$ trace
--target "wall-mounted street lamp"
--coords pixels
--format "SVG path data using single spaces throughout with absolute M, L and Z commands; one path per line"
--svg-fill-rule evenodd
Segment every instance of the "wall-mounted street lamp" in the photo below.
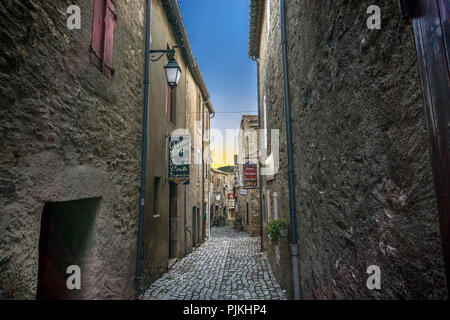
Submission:
M 163 50 L 150 50 L 150 54 L 162 53 L 159 57 L 155 59 L 151 59 L 151 61 L 156 61 L 160 60 L 165 54 L 167 56 L 169 60 L 168 64 L 164 67 L 165 69 L 166 77 L 168 85 L 173 89 L 177 86 L 181 75 L 181 70 L 174 56 L 175 56 L 176 51 L 175 50 L 176 46 L 171 49 Z

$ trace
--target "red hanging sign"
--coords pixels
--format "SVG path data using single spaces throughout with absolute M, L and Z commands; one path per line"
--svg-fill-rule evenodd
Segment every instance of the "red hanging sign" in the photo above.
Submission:
M 256 187 L 257 185 L 257 168 L 256 164 L 245 164 L 244 167 L 243 171 L 244 175 L 244 186 L 247 187 Z

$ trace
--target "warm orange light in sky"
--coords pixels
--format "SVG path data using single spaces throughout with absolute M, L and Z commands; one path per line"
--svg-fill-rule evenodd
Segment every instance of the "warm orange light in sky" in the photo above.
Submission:
M 211 153 L 213 162 L 211 166 L 214 168 L 217 168 L 225 166 L 233 166 L 234 164 L 234 155 L 237 154 L 237 146 L 231 141 L 231 142 L 226 144 L 222 149 L 216 150 L 213 145 L 212 147 L 212 151 Z

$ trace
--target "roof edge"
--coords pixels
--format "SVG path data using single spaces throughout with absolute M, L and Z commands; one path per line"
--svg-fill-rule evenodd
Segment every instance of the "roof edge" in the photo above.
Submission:
M 208 108 L 211 113 L 215 113 L 214 109 L 210 100 L 210 95 L 197 61 L 193 53 L 192 49 L 186 29 L 180 7 L 179 8 L 178 0 L 161 0 L 162 5 L 166 14 L 168 20 L 171 27 L 184 60 L 195 81 L 199 87 L 203 98 L 207 103 Z
M 249 44 L 248 53 L 250 58 L 254 57 L 259 59 L 260 43 L 261 39 L 262 21 L 263 16 L 265 8 L 263 0 L 250 0 L 249 25 Z
M 214 173 L 221 174 L 230 175 L 232 174 L 218 169 L 214 168 L 211 167 L 211 169 L 210 167 L 211 171 L 216 172 Z

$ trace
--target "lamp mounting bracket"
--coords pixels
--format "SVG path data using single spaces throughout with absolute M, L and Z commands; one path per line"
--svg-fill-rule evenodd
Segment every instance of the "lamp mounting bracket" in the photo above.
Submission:
M 159 60 L 165 55 L 170 59 L 172 59 L 174 56 L 176 52 L 175 48 L 179 47 L 177 46 L 175 46 L 171 48 L 173 49 L 159 50 L 150 50 L 151 60 L 151 61 L 155 61 L 154 62 Z M 161 54 L 160 56 L 155 59 L 155 54 Z

